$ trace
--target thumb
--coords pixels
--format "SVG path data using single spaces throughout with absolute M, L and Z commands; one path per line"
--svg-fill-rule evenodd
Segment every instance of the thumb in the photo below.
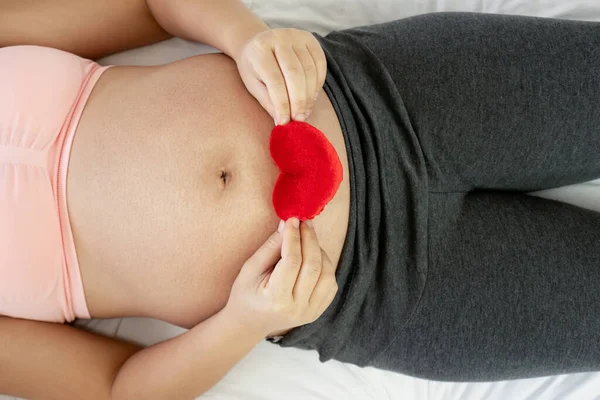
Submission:
M 274 232 L 267 240 L 244 264 L 240 273 L 244 274 L 248 274 L 254 277 L 258 277 L 274 267 L 281 258 L 281 252 L 283 239 L 281 234 L 278 232 Z
M 252 77 L 247 78 L 245 83 L 248 90 L 256 99 L 265 110 L 269 113 L 272 118 L 276 121 L 276 114 L 266 86 L 262 81 L 253 75 Z

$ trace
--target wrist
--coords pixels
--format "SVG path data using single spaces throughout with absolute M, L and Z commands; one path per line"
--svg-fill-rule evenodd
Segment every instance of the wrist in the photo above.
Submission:
M 222 320 L 225 327 L 229 332 L 240 334 L 245 338 L 258 342 L 262 341 L 270 332 L 255 321 L 248 321 L 248 318 L 242 318 L 239 313 L 231 307 L 226 305 L 218 314 Z
M 257 35 L 270 29 L 265 23 L 258 19 L 244 24 L 241 24 L 231 28 L 225 36 L 225 42 L 222 51 L 238 63 L 244 48 L 249 41 Z

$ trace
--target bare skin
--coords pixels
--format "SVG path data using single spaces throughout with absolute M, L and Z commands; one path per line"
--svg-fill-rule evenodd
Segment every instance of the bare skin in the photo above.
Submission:
M 313 36 L 298 30 L 271 30 L 238 0 L 6 0 L 0 3 L 0 47 L 23 44 L 48 46 L 91 58 L 155 42 L 176 35 L 215 46 L 229 55 L 200 56 L 163 67 L 109 69 L 95 87 L 76 132 L 68 173 L 67 199 L 89 308 L 93 317 L 147 315 L 192 328 L 179 336 L 146 348 L 61 325 L 0 316 L 0 393 L 39 399 L 96 399 L 100 400 L 186 398 L 198 396 L 214 385 L 267 334 L 312 322 L 327 308 L 336 292 L 335 270 L 344 239 L 348 216 L 349 188 L 344 142 L 335 113 L 322 90 L 313 110 L 314 90 L 323 86 L 325 59 Z M 284 230 L 272 233 L 277 224 L 269 198 L 277 172 L 268 154 L 268 137 L 274 117 L 281 123 L 311 113 L 308 121 L 325 132 L 338 152 L 347 175 L 337 195 L 315 223 L 316 231 L 308 224 L 288 220 Z
M 271 203 L 271 193 L 279 172 L 269 155 L 268 142 L 273 120 L 246 90 L 231 59 L 222 55 L 202 55 L 161 67 L 130 67 L 109 69 L 96 86 L 84 112 L 74 140 L 68 176 L 68 200 L 70 217 L 88 305 L 93 317 L 107 317 L 139 315 L 157 318 L 190 328 L 212 315 L 225 305 L 231 286 L 243 263 L 277 227 L 278 220 Z M 349 203 L 348 165 L 343 136 L 333 107 L 325 94 L 321 93 L 308 122 L 322 130 L 334 146 L 342 162 L 345 178 L 336 196 L 314 223 L 322 246 L 336 266 L 339 259 L 347 228 Z

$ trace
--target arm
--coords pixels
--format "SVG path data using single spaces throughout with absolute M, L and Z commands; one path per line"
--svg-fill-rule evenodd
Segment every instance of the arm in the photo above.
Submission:
M 244 44 L 258 33 L 268 30 L 269 28 L 263 21 L 254 14 L 239 0 L 146 0 L 147 3 L 155 18 L 165 30 L 171 34 L 182 38 L 207 44 L 221 50 L 236 61 Z
M 15 45 L 37 45 L 57 48 L 91 59 L 166 39 L 173 35 L 208 44 L 221 50 L 236 61 L 243 81 L 249 91 L 274 119 L 276 124 L 285 124 L 292 119 L 303 120 L 307 119 L 313 107 L 316 95 L 324 84 L 326 73 L 326 58 L 317 40 L 309 32 L 292 29 L 271 30 L 239 0 L 1 0 L 0 5 L 0 47 Z
M 0 393 L 29 398 L 59 400 L 79 399 L 83 395 L 92 400 L 167 399 L 192 398 L 210 389 L 243 357 L 270 332 L 284 331 L 316 320 L 330 304 L 336 294 L 335 267 L 319 246 L 315 231 L 310 223 L 301 223 L 296 219 L 281 225 L 280 232 L 274 233 L 244 265 L 235 281 L 227 304 L 221 311 L 182 335 L 142 350 L 135 346 L 74 329 L 68 326 L 0 317 Z
M 27 398 L 55 400 L 79 399 L 84 392 L 91 400 L 100 399 L 109 399 L 111 385 L 121 366 L 130 356 L 139 350 L 136 346 L 126 343 L 112 340 L 64 325 L 29 321 L 4 317 L 0 317 L 0 393 Z
M 157 23 L 144 0 L 1 0 L 0 5 L 0 47 L 19 45 L 36 45 L 56 48 L 88 58 L 98 58 L 116 52 L 157 42 L 171 37 Z
M 206 391 L 215 384 L 248 352 L 265 336 L 246 332 L 224 313 L 219 313 L 182 335 L 143 350 L 131 344 L 110 339 L 63 325 L 37 322 L 0 317 L 0 393 L 27 398 L 58 400 L 80 399 L 83 394 L 90 400 L 192 398 Z
M 89 58 L 98 58 L 112 53 L 157 42 L 168 38 L 172 35 L 208 44 L 221 50 L 232 57 L 255 34 L 269 28 L 238 0 L 53 0 L 3 0 L 0 4 L 0 47 L 27 44 L 53 47 Z
M 113 386 L 112 394 L 114 399 L 184 399 L 193 398 L 209 390 L 241 359 L 265 337 L 266 333 L 248 330 L 241 326 L 235 317 L 225 309 L 187 332 L 175 338 L 153 346 L 136 354 L 127 361 L 117 376 Z M 145 382 L 144 386 L 138 383 Z

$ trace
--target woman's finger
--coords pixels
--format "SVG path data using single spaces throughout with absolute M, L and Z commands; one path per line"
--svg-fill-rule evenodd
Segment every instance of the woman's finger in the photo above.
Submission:
M 254 277 L 258 277 L 275 266 L 281 256 L 282 246 L 282 240 L 281 236 L 278 232 L 274 232 L 267 240 L 246 262 L 240 272 L 240 274 L 250 274 Z
M 280 68 L 278 61 L 272 52 L 268 52 L 261 57 L 260 62 L 255 62 L 253 66 L 257 76 L 265 84 L 278 123 L 283 125 L 290 121 L 290 103 L 285 78 Z
M 303 66 L 296 53 L 292 47 L 288 45 L 282 45 L 275 48 L 275 54 L 286 83 L 287 91 L 289 97 L 290 113 L 291 118 L 297 120 L 305 120 L 304 114 L 306 103 L 306 81 Z M 279 106 L 279 103 L 275 103 L 276 110 Z
M 321 46 L 317 40 L 313 38 L 315 40 L 309 40 L 306 46 L 314 61 L 316 67 L 317 79 L 317 90 L 320 90 L 323 86 L 325 82 L 327 69 L 327 61 L 325 55 Z
M 302 65 L 305 77 L 306 86 L 305 109 L 304 113 L 305 120 L 309 116 L 313 108 L 317 91 L 317 85 L 318 81 L 317 76 L 317 69 L 312 56 L 305 45 L 298 47 L 294 47 L 295 52 Z
M 311 295 L 309 302 L 311 308 L 320 315 L 329 305 L 337 292 L 337 284 L 335 276 L 335 267 L 324 250 L 320 249 L 322 262 L 322 270 L 318 281 Z
M 301 227 L 302 266 L 299 272 L 298 278 L 293 290 L 293 295 L 294 299 L 301 304 L 308 304 L 310 298 L 321 273 L 322 264 L 321 255 L 321 251 L 315 230 L 309 223 L 302 222 Z
M 248 90 L 257 100 L 260 104 L 271 116 L 274 120 L 277 126 L 276 115 L 273 105 L 266 86 L 260 79 L 258 76 L 254 76 L 250 78 L 245 83 Z
M 302 265 L 302 259 L 301 239 L 299 226 L 299 222 L 297 218 L 292 218 L 286 222 L 282 233 L 283 239 L 281 253 L 281 259 L 277 264 L 274 269 L 269 280 L 269 286 L 276 294 L 292 298 L 292 292 Z

